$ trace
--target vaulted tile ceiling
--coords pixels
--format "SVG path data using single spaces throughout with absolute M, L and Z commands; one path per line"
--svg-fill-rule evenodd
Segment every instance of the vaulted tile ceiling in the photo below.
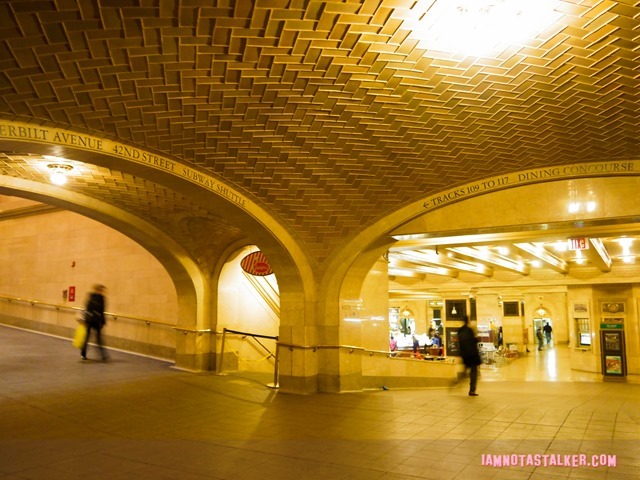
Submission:
M 32 122 L 106 136 L 188 162 L 219 175 L 280 217 L 321 261 L 342 239 L 403 205 L 451 187 L 504 172 L 569 163 L 638 158 L 640 143 L 640 1 L 581 0 L 553 2 L 553 21 L 517 44 L 494 46 L 491 52 L 469 57 L 415 36 L 420 22 L 435 30 L 446 3 L 461 15 L 470 8 L 455 0 L 373 0 L 345 1 L 275 0 L 9 0 L 0 2 L 0 118 Z M 161 225 L 171 223 L 171 205 L 188 202 L 147 181 L 135 186 L 122 202 L 127 209 Z M 3 152 L 2 173 L 29 177 L 29 152 Z M 113 174 L 127 179 L 127 173 L 102 171 L 85 182 L 97 184 L 69 186 L 114 202 L 101 186 Z M 211 211 L 200 215 L 231 235 L 237 234 Z M 150 213 L 145 197 L 169 196 Z M 496 0 L 483 7 L 485 12 L 502 4 Z

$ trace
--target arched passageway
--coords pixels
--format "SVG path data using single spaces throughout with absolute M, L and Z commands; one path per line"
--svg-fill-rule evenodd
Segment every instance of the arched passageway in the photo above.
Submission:
M 602 373 L 601 352 L 598 337 L 603 319 L 602 304 L 620 299 L 626 311 L 618 320 L 634 331 L 638 323 L 636 302 L 639 278 L 635 262 L 637 248 L 630 248 L 638 236 L 637 213 L 640 207 L 634 193 L 638 188 L 637 165 L 629 164 L 624 169 L 629 175 L 605 176 L 597 174 L 617 166 L 603 163 L 599 168 L 580 166 L 554 171 L 554 177 L 545 170 L 530 171 L 484 181 L 481 189 L 474 183 L 427 199 L 392 215 L 376 227 L 385 228 L 395 220 L 398 224 L 379 237 L 377 252 L 359 257 L 364 267 L 354 262 L 347 278 L 360 276 L 351 289 L 346 282 L 340 296 L 344 311 L 357 299 L 364 318 L 372 319 L 377 315 L 393 316 L 393 311 L 410 310 L 419 333 L 423 335 L 440 322 L 453 333 L 459 326 L 459 304 L 473 318 L 483 340 L 498 347 L 498 330 L 502 331 L 504 348 L 516 350 L 521 357 L 536 344 L 536 327 L 552 321 L 554 345 L 565 347 L 566 355 L 561 355 L 575 371 Z M 399 331 L 380 329 L 374 334 L 373 322 L 359 324 L 359 335 L 369 349 L 387 349 L 388 334 L 407 335 Z M 388 281 L 387 296 L 370 295 L 362 279 L 375 277 Z M 627 361 L 638 374 L 638 338 L 627 344 Z M 366 241 L 364 233 L 359 240 L 374 252 L 376 247 Z M 545 309 L 544 318 L 536 314 L 542 301 Z
M 210 369 L 215 362 L 215 349 L 202 340 L 201 332 L 216 324 L 218 299 L 209 295 L 231 253 L 240 248 L 253 244 L 266 254 L 276 273 L 281 305 L 279 333 L 281 389 L 293 392 L 338 391 L 367 388 L 392 378 L 411 383 L 419 376 L 431 383 L 455 377 L 457 367 L 448 363 L 432 376 L 406 366 L 400 371 L 387 361 L 389 306 L 395 302 L 422 302 L 415 325 L 425 324 L 433 308 L 425 302 L 443 302 L 440 314 L 448 312 L 447 302 L 461 302 L 483 320 L 503 327 L 505 342 L 522 351 L 533 335 L 527 315 L 505 314 L 505 308 L 534 302 L 542 293 L 552 309 L 567 316 L 555 319 L 557 341 L 570 343 L 579 330 L 571 311 L 572 303 L 587 303 L 591 312 L 588 333 L 596 336 L 595 314 L 601 302 L 619 296 L 634 305 L 635 276 L 623 274 L 630 287 L 606 287 L 618 271 L 632 270 L 633 266 L 610 264 L 600 248 L 606 238 L 635 235 L 636 200 L 621 203 L 620 198 L 634 198 L 636 162 L 579 165 L 558 169 L 537 169 L 496 177 L 444 191 L 401 208 L 349 238 L 321 263 L 277 219 L 229 190 L 210 191 L 217 179 L 199 173 L 192 167 L 179 168 L 179 162 L 158 157 L 148 165 L 143 162 L 144 152 L 127 147 L 124 154 L 95 153 L 69 145 L 39 143 L 13 138 L 7 146 L 27 145 L 37 157 L 54 150 L 59 154 L 74 154 L 84 170 L 71 187 L 51 187 L 42 172 L 32 180 L 3 176 L 3 192 L 42 200 L 91 216 L 133 237 L 166 265 L 174 281 L 184 281 L 186 295 L 177 295 L 187 306 L 180 318 L 185 335 L 176 339 L 178 351 L 185 352 L 179 363 L 189 369 Z M 511 244 L 533 257 L 535 243 L 550 243 L 549 235 L 570 237 L 578 226 L 597 252 L 585 268 L 568 268 L 569 263 L 556 255 L 541 255 L 548 268 L 538 271 L 508 258 L 502 262 L 506 273 L 479 257 L 469 262 L 474 253 Z M 146 185 L 142 196 L 109 188 L 106 176 L 100 177 L 100 167 L 122 176 L 124 186 Z M 572 361 L 585 370 L 598 370 L 598 351 L 596 342 L 586 354 L 571 353 Z M 170 192 L 175 202 L 155 216 L 148 194 L 155 189 Z M 585 212 L 565 211 L 566 202 L 587 204 L 592 197 L 601 199 L 600 208 Z M 438 265 L 445 249 L 467 259 L 451 264 Z M 407 259 L 410 253 L 432 251 L 439 259 Z M 412 266 L 406 281 L 395 263 L 399 260 Z M 636 371 L 635 354 L 630 349 L 631 372 Z M 90 172 L 100 179 L 87 183 L 85 172 Z M 465 262 L 478 270 L 470 272 L 459 267 Z M 368 355 L 355 357 L 352 353 L 366 350 Z M 494 261 L 504 254 L 493 254 Z M 445 335 L 448 318 L 444 315 Z

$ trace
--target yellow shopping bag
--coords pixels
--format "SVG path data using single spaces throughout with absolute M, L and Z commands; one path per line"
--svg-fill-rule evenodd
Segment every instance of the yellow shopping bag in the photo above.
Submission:
M 74 335 L 74 338 L 72 343 L 75 348 L 81 349 L 84 343 L 86 337 L 87 329 L 85 323 L 79 323 Z

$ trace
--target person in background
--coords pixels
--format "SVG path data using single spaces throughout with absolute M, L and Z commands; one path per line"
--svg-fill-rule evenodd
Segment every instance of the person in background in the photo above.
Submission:
M 458 331 L 458 338 L 462 359 L 466 369 L 469 369 L 470 384 L 469 385 L 469 396 L 479 396 L 476 392 L 478 373 L 478 368 L 482 361 L 479 353 L 478 346 L 479 341 L 474 332 L 469 325 L 469 319 L 466 314 L 463 318 L 463 325 Z
M 105 311 L 105 300 L 106 286 L 99 284 L 94 286 L 93 291 L 90 295 L 85 308 L 85 320 L 87 331 L 85 340 L 81 350 L 81 359 L 86 360 L 87 358 L 86 353 L 91 331 L 95 329 L 96 343 L 99 349 L 103 361 L 108 361 L 108 356 L 102 342 L 101 332 L 106 322 L 104 313 Z
M 546 342 L 548 346 L 551 342 L 552 332 L 552 328 L 548 321 L 546 322 L 543 328 L 543 331 L 546 338 Z
M 439 348 L 443 345 L 441 345 L 441 340 L 438 333 L 435 330 L 431 339 L 432 341 L 432 345 Z
M 412 334 L 413 346 L 413 353 L 416 354 L 418 353 L 419 347 L 419 341 L 415 334 L 413 336 Z
M 391 356 L 395 356 L 396 355 L 397 347 L 397 341 L 392 334 L 390 337 L 390 342 L 389 349 L 390 347 Z
M 544 339 L 542 329 L 543 328 L 539 327 L 538 328 L 536 332 L 536 336 L 538 340 L 538 351 L 542 350 Z

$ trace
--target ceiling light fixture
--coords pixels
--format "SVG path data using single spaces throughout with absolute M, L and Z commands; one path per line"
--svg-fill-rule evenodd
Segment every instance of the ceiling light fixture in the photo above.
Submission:
M 50 181 L 54 184 L 60 186 L 66 184 L 67 180 L 67 176 L 72 169 L 74 168 L 70 165 L 61 163 L 54 163 L 46 165 L 50 173 Z
M 558 252 L 566 252 L 568 249 L 567 241 L 558 241 L 553 244 L 554 245 L 554 249 Z
M 633 243 L 633 239 L 628 237 L 624 237 L 617 240 L 617 241 L 623 249 L 624 251 L 628 253 L 630 248 Z
M 583 210 L 589 213 L 595 212 L 597 208 L 597 202 L 593 200 L 590 200 L 583 203 L 575 201 L 569 203 L 567 209 L 569 214 L 575 214 Z
M 635 258 L 631 252 L 631 247 L 633 243 L 633 238 L 624 237 L 617 240 L 622 249 L 622 253 L 620 257 L 624 263 L 632 263 Z

